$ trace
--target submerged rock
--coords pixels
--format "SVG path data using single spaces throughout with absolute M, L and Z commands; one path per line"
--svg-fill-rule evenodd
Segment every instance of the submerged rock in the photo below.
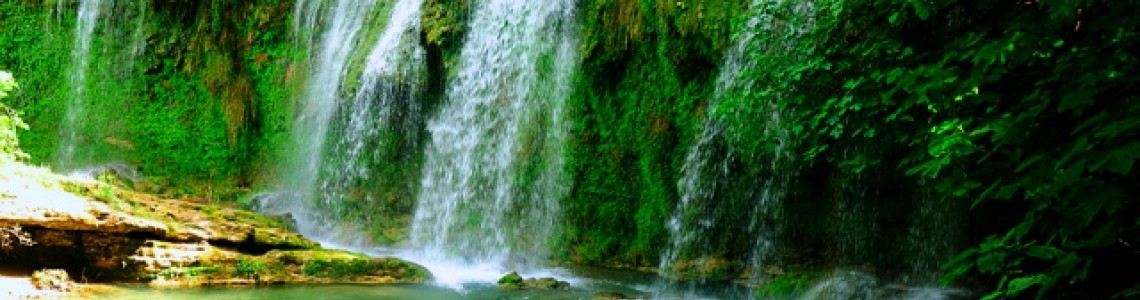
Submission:
M 717 282 L 732 280 L 732 274 L 738 274 L 739 262 L 731 261 L 717 257 L 702 257 L 698 258 L 678 261 L 674 262 L 661 272 L 662 276 L 670 279 L 684 281 Z
M 512 272 L 505 275 L 497 281 L 499 288 L 511 290 L 530 289 L 544 289 L 548 290 L 565 289 L 569 288 L 569 283 L 565 281 L 561 281 L 554 278 L 547 277 L 541 278 L 524 278 L 516 272 Z
M 556 280 L 556 279 L 548 277 L 542 278 L 529 278 L 524 281 L 527 288 L 542 289 L 564 289 L 569 288 L 569 283 L 565 281 Z

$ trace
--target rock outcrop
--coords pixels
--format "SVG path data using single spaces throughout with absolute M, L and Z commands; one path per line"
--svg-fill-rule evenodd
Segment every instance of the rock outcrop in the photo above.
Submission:
M 0 171 L 0 224 L 6 243 L 0 258 L 0 268 L 34 270 L 48 268 L 64 269 L 79 282 L 106 281 L 148 282 L 164 286 L 190 286 L 224 284 L 315 283 L 419 283 L 431 276 L 423 267 L 394 258 L 376 258 L 341 251 L 320 249 L 319 245 L 288 229 L 283 221 L 244 210 L 158 197 L 122 189 L 99 182 L 70 180 L 41 169 L 19 166 Z
M 570 287 L 569 283 L 565 281 L 561 281 L 554 278 L 547 277 L 541 278 L 524 278 L 516 272 L 512 272 L 500 278 L 497 282 L 499 288 L 509 290 L 533 289 L 552 290 L 562 290 Z

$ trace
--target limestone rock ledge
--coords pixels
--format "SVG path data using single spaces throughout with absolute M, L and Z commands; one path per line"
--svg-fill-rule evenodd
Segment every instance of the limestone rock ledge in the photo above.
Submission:
M 0 269 L 31 270 L 50 268 L 65 269 L 77 282 L 147 282 L 161 286 L 191 286 L 225 284 L 331 283 L 419 283 L 431 276 L 422 266 L 393 258 L 377 258 L 341 251 L 320 249 L 319 245 L 288 229 L 282 221 L 243 210 L 171 199 L 163 199 L 97 182 L 69 180 L 42 169 L 23 166 L 5 166 L 0 173 L 0 230 Z

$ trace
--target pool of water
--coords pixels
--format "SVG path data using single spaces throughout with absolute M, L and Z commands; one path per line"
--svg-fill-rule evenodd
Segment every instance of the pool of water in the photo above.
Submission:
M 422 284 L 376 285 L 300 285 L 249 287 L 220 287 L 185 289 L 156 289 L 143 285 L 123 285 L 103 293 L 84 296 L 84 299 L 165 300 L 204 300 L 223 299 L 246 300 L 278 300 L 325 299 L 329 300 L 384 299 L 553 299 L 598 299 L 598 293 L 617 293 L 634 299 L 765 299 L 757 296 L 753 289 L 730 283 L 698 284 L 666 280 L 653 273 L 589 267 L 548 268 L 530 272 L 519 272 L 526 278 L 550 277 L 569 282 L 571 288 L 564 290 L 505 290 L 498 288 L 495 282 L 508 271 L 493 264 L 470 264 L 432 258 L 414 250 L 352 247 L 330 243 L 322 243 L 325 247 L 345 249 L 377 256 L 394 256 L 421 264 L 432 272 L 434 279 Z M 815 283 L 802 294 L 777 300 L 947 300 L 970 299 L 972 295 L 965 291 L 934 286 L 909 286 L 880 281 L 872 274 L 855 271 L 837 271 Z
M 729 284 L 681 284 L 664 281 L 652 274 L 632 271 L 586 268 L 558 269 L 549 272 L 559 278 L 571 282 L 572 287 L 566 290 L 501 290 L 491 282 L 479 283 L 464 283 L 458 286 L 433 282 L 415 285 L 310 285 L 251 287 L 233 287 L 182 289 L 153 289 L 146 286 L 122 286 L 114 290 L 88 297 L 92 299 L 157 300 L 197 300 L 220 299 L 249 300 L 300 300 L 317 299 L 340 300 L 373 299 L 586 299 L 594 299 L 596 293 L 603 292 L 617 293 L 642 299 L 748 299 L 750 293 L 749 289 Z
M 633 271 L 591 268 L 550 269 L 543 272 L 571 282 L 572 287 L 566 290 L 501 290 L 492 282 L 468 282 L 459 284 L 436 281 L 420 284 L 378 285 L 303 285 L 248 287 L 222 287 L 183 289 L 155 289 L 142 285 L 125 285 L 97 294 L 84 296 L 83 299 L 166 300 L 205 300 L 222 299 L 245 300 L 296 300 L 325 299 L 329 300 L 386 299 L 485 299 L 489 300 L 534 299 L 568 300 L 573 299 L 599 299 L 597 293 L 618 293 L 634 299 L 771 299 L 756 297 L 754 290 L 734 284 L 703 284 L 681 283 L 664 280 L 653 274 Z M 975 298 L 969 291 L 931 286 L 905 286 L 880 282 L 870 274 L 851 271 L 837 271 L 832 275 L 816 283 L 803 294 L 777 300 L 957 300 Z

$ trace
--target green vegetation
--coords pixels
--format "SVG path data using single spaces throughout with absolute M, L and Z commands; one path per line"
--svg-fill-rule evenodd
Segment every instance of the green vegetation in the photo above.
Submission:
M 431 276 L 426 269 L 394 258 L 373 258 L 358 254 L 334 250 L 312 250 L 308 251 L 280 252 L 271 255 L 281 255 L 280 261 L 292 264 L 301 264 L 301 275 L 319 278 L 344 279 L 360 278 L 374 276 L 388 276 L 395 280 L 406 281 L 421 281 Z
M 157 278 L 161 278 L 171 280 L 181 280 L 188 281 L 203 275 L 214 274 L 221 271 L 221 267 L 211 266 L 201 266 L 197 267 L 173 267 L 161 270 L 153 275 Z
M 1129 52 L 1136 49 L 1137 26 L 1116 21 L 1140 9 L 1136 4 L 1105 1 L 1048 1 L 1025 3 L 989 1 L 967 5 L 953 1 L 830 1 L 816 4 L 816 28 L 809 36 L 810 48 L 792 61 L 759 53 L 756 73 L 795 74 L 766 84 L 783 95 L 779 104 L 799 131 L 804 159 L 815 164 L 829 164 L 856 173 L 882 165 L 934 187 L 937 200 L 970 204 L 976 244 L 947 265 L 948 281 L 967 274 L 979 274 L 995 283 L 989 298 L 1082 295 L 1095 298 L 1126 297 L 1137 290 L 1129 280 L 1107 277 L 1137 263 L 1130 246 L 1140 228 L 1140 216 L 1127 199 L 1136 192 L 1131 186 L 1138 175 L 1131 167 L 1137 156 L 1137 98 L 1129 93 L 1135 83 L 1136 58 Z M 876 145 L 850 152 L 853 145 Z M 771 100 L 762 95 L 745 103 Z
M 924 257 L 943 260 L 945 281 L 987 291 L 984 298 L 1128 298 L 1140 296 L 1140 281 L 1115 275 L 1140 268 L 1140 208 L 1134 200 L 1140 175 L 1133 167 L 1140 152 L 1140 107 L 1136 95 L 1140 25 L 1125 21 L 1140 12 L 1140 3 L 1107 0 L 977 1 L 818 0 L 807 6 L 795 1 L 585 0 L 577 2 L 581 63 L 568 104 L 572 128 L 566 158 L 573 183 L 552 246 L 557 261 L 635 267 L 657 267 L 669 234 L 666 225 L 680 198 L 678 184 L 689 148 L 701 138 L 703 123 L 714 122 L 725 132 L 711 150 L 727 162 L 710 204 L 722 218 L 707 234 L 708 253 L 682 255 L 681 260 L 709 258 L 735 262 L 751 254 L 750 223 L 771 224 L 776 264 L 829 266 L 868 263 L 889 277 L 905 277 L 912 267 L 904 258 L 919 254 L 913 236 L 938 241 L 948 254 Z M 310 63 L 291 35 L 292 0 L 122 1 L 97 27 L 86 83 L 91 115 L 80 132 L 85 164 L 124 160 L 161 182 L 154 192 L 230 200 L 273 174 L 288 144 L 296 98 Z M 1 1 L 0 6 L 0 65 L 22 80 L 18 90 L 7 73 L 0 73 L 0 110 L 0 152 L 4 161 L 52 162 L 66 105 L 74 94 L 68 78 L 75 3 L 52 1 Z M 428 74 L 417 111 L 377 133 L 380 147 L 362 161 L 373 176 L 344 184 L 349 199 L 335 206 L 343 222 L 369 232 L 374 242 L 396 245 L 406 239 L 422 163 L 423 123 L 443 98 L 445 82 L 452 79 L 475 0 L 427 0 L 423 8 L 421 42 L 428 47 Z M 727 54 L 745 32 L 752 35 L 739 76 L 750 88 L 718 90 L 718 75 Z M 315 260 L 303 265 L 305 274 L 359 275 L 367 262 Z M 775 276 L 760 294 L 785 296 L 818 276 L 809 271 Z M 944 236 L 922 230 L 925 222 L 909 217 L 932 209 L 955 220 L 959 234 Z M 749 214 L 768 190 L 779 189 L 780 204 L 762 217 Z M 378 9 L 363 31 L 372 40 L 384 25 L 388 6 Z M 737 265 L 715 269 L 717 280 L 729 280 L 751 271 Z M 358 74 L 365 54 L 354 52 L 349 73 Z M 115 206 L 117 195 L 97 189 L 93 194 Z M 543 168 L 543 161 L 527 161 L 527 171 Z M 708 278 L 698 270 L 681 277 Z
M 263 170 L 258 163 L 277 160 L 292 118 L 291 105 L 299 57 L 287 33 L 289 5 L 281 1 L 214 1 L 206 3 L 154 0 L 103 4 L 106 17 L 100 19 L 94 32 L 85 85 L 85 116 L 76 129 L 81 145 L 72 164 L 79 166 L 126 160 L 163 184 L 155 191 L 175 195 L 191 194 L 207 198 L 233 198 L 235 188 L 248 187 Z M 37 129 L 21 133 L 24 148 L 36 163 L 52 163 L 59 141 L 58 132 L 74 88 L 66 81 L 68 69 L 76 2 L 46 3 L 7 1 L 1 3 L 0 32 L 0 66 L 8 66 L 28 83 L 13 97 L 13 106 L 25 112 L 25 119 Z
M 237 276 L 248 278 L 255 278 L 259 274 L 264 272 L 268 269 L 265 262 L 261 261 L 255 260 L 238 259 L 234 266 L 234 271 Z
M 22 151 L 19 144 L 18 129 L 28 129 L 27 124 L 23 122 L 18 113 L 18 112 L 7 106 L 4 102 L 0 102 L 0 164 L 27 158 L 27 154 Z M 15 89 L 17 85 L 11 74 L 5 71 L 0 71 L 0 101 L 7 97 L 9 92 Z

